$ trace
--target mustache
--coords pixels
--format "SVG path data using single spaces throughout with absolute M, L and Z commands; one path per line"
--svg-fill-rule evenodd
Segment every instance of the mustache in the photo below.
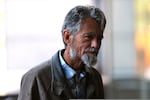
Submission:
M 86 51 L 84 52 L 88 53 L 92 53 L 97 55 L 99 50 L 100 49 L 92 48 L 88 48 L 84 50 Z

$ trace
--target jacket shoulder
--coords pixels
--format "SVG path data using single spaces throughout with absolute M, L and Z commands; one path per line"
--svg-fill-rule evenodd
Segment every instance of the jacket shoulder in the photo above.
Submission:
M 37 84 L 37 81 L 39 85 L 40 84 L 42 83 L 45 88 L 48 88 L 49 84 L 50 86 L 51 78 L 51 63 L 50 65 L 51 61 L 52 60 L 49 60 L 45 62 L 40 64 L 35 67 L 31 69 L 23 75 L 21 82 L 22 87 L 23 86 L 27 86 L 28 85 L 30 89 L 34 84 L 35 86 L 35 81 Z
M 51 67 L 51 60 L 49 60 L 47 61 L 42 63 L 32 68 L 24 74 L 24 77 L 30 75 L 28 76 L 33 76 L 33 77 L 44 74 L 49 73 L 50 75 Z

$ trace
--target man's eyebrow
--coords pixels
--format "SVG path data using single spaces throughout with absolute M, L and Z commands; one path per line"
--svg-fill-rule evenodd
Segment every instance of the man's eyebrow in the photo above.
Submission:
M 93 35 L 95 33 L 91 32 L 87 32 L 87 33 L 82 34 L 84 35 Z
M 93 36 L 95 34 L 92 32 L 88 32 L 81 35 L 85 36 L 89 35 L 87 36 Z M 99 34 L 97 38 L 103 39 L 104 37 L 103 33 L 102 35 L 101 33 L 100 36 Z

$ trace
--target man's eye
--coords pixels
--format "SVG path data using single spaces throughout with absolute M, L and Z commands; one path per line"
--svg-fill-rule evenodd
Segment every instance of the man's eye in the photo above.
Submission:
M 85 39 L 92 39 L 92 36 L 85 36 Z

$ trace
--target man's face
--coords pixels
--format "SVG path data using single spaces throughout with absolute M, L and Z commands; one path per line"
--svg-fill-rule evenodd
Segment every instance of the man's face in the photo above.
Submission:
M 81 27 L 81 28 L 73 38 L 72 43 L 70 49 L 70 57 L 73 59 L 79 59 L 85 64 L 90 67 L 91 66 L 95 65 L 97 61 L 97 57 L 99 49 L 101 45 L 101 41 L 103 37 L 103 33 L 100 29 L 100 27 L 95 20 L 91 19 L 92 18 L 88 18 L 85 20 L 84 21 Z

